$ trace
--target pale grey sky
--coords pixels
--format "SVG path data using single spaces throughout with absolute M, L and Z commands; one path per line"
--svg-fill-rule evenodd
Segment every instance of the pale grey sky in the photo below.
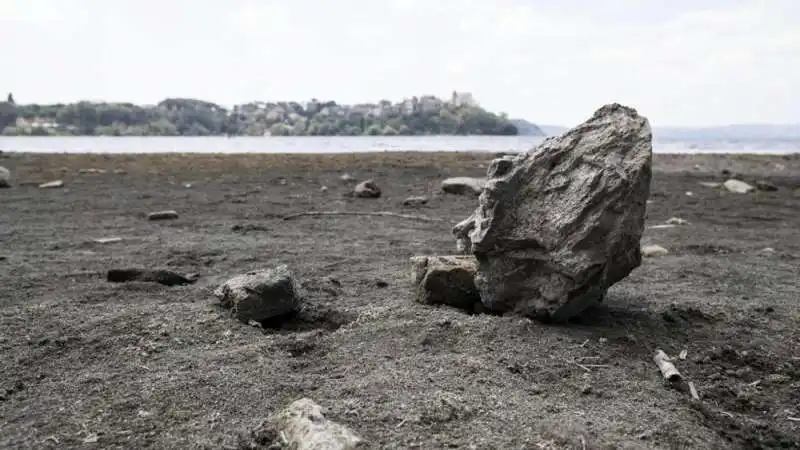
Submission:
M 657 125 L 711 125 L 731 123 L 800 123 L 800 0 L 215 0 L 0 0 L 0 39 L 1 43 L 0 92 L 12 91 L 19 103 L 71 102 L 79 99 L 154 103 L 166 97 L 194 97 L 227 105 L 255 100 L 307 100 L 313 97 L 347 103 L 401 98 L 428 94 L 446 96 L 453 90 L 472 92 L 483 107 L 540 123 L 573 125 L 585 119 L 601 104 L 616 101 L 635 107 Z

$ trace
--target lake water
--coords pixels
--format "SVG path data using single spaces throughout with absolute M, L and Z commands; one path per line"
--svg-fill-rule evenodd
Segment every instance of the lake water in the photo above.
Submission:
M 359 137 L 124 137 L 0 137 L 0 150 L 7 151 L 50 153 L 163 153 L 167 152 L 190 153 L 340 153 L 390 151 L 470 151 L 511 152 L 528 150 L 541 142 L 543 138 L 527 136 L 424 136 L 402 137 Z M 760 153 L 777 154 L 800 153 L 800 139 L 740 140 L 724 140 L 706 139 L 680 140 L 660 139 L 656 137 L 654 141 L 654 151 L 658 153 Z

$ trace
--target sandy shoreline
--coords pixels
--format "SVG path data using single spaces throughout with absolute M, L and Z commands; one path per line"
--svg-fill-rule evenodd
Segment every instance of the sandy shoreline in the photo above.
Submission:
M 647 230 L 642 243 L 666 246 L 670 254 L 650 259 L 610 291 L 606 303 L 567 326 L 544 326 L 519 317 L 472 316 L 448 308 L 429 308 L 410 302 L 409 257 L 424 254 L 452 254 L 456 247 L 449 228 L 475 208 L 475 198 L 440 194 L 439 183 L 448 176 L 482 176 L 492 155 L 484 153 L 377 153 L 370 154 L 104 155 L 2 153 L 0 165 L 11 170 L 14 187 L 0 192 L 0 448 L 260 448 L 252 432 L 262 420 L 292 400 L 309 396 L 327 409 L 326 416 L 349 426 L 366 439 L 369 448 L 590 448 L 799 448 L 800 386 L 800 318 L 797 273 L 800 257 L 800 155 L 656 154 L 647 226 L 662 224 L 672 216 L 687 220 L 688 226 Z M 317 315 L 314 322 L 276 330 L 264 330 L 237 323 L 216 306 L 211 291 L 228 277 L 280 263 L 289 263 Z M 104 280 L 107 269 L 128 266 L 161 267 L 201 276 L 194 286 L 169 287 L 144 283 L 111 284 Z M 685 348 L 689 357 L 676 365 L 697 387 L 703 402 L 694 404 L 687 393 L 665 387 L 651 357 L 655 346 L 675 355 Z M 418 222 L 387 217 L 304 218 L 287 222 L 280 217 L 309 210 L 389 211 L 430 216 L 443 222 Z M 723 181 L 732 175 L 747 182 L 769 181 L 779 190 L 739 195 L 700 185 L 701 181 Z M 373 178 L 384 190 L 380 199 L 353 199 L 339 176 L 347 172 L 358 180 Z M 174 208 L 181 217 L 170 222 L 147 222 L 145 213 Z M 402 199 L 412 195 L 430 195 L 430 203 L 420 208 L 402 207 Z M 62 189 L 39 189 L 38 183 L 63 179 Z M 93 239 L 119 236 L 123 241 L 99 245 Z

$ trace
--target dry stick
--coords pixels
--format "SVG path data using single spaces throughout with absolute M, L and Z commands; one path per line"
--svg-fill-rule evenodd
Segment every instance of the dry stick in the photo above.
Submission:
M 674 365 L 670 362 L 670 358 L 661 349 L 657 349 L 653 358 L 654 362 L 656 363 L 662 374 L 665 379 L 671 382 L 679 381 L 681 379 L 681 375 Z
M 794 417 L 790 417 L 792 416 L 786 418 L 791 421 L 800 422 L 800 418 Z
M 697 401 L 701 400 L 700 399 L 700 398 L 693 382 L 689 381 L 688 384 L 692 398 Z
M 312 211 L 308 212 L 304 212 L 288 215 L 283 217 L 282 220 L 290 220 L 301 217 L 308 216 L 366 216 L 389 217 L 393 217 L 405 219 L 432 222 L 442 222 L 445 220 L 425 216 L 401 214 L 388 212 L 357 212 L 335 211 Z

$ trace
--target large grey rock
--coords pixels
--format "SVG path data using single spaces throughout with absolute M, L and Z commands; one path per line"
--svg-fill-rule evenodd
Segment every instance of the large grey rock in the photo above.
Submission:
M 477 309 L 481 309 L 481 300 L 474 281 L 477 269 L 477 261 L 472 255 L 454 255 L 452 256 L 416 256 L 411 258 L 412 270 L 412 281 L 414 288 L 414 300 L 420 303 L 434 305 L 440 304 L 447 305 L 473 312 Z
M 347 427 L 326 419 L 322 413 L 322 407 L 306 397 L 293 402 L 280 412 L 269 419 L 283 442 L 278 442 L 286 448 L 297 450 L 349 450 L 358 448 L 363 440 Z
M 287 265 L 281 265 L 272 269 L 252 272 L 232 278 L 219 287 L 214 293 L 220 300 L 222 306 L 231 309 L 232 313 L 241 321 L 247 323 L 251 320 L 262 321 L 281 316 L 285 316 L 297 310 L 299 306 L 299 300 L 292 274 Z
M 633 109 L 615 103 L 598 109 L 589 120 L 558 137 L 549 138 L 529 153 L 494 160 L 488 170 L 489 179 L 476 211 L 453 229 L 460 250 L 474 254 L 478 262 L 476 282 L 484 307 L 499 312 L 516 312 L 544 320 L 564 321 L 578 314 L 604 296 L 607 289 L 630 274 L 642 261 L 640 242 L 644 227 L 646 204 L 650 190 L 652 151 L 652 137 L 649 122 Z
M 486 183 L 485 179 L 469 177 L 452 177 L 454 178 L 449 178 L 442 181 L 441 186 L 442 191 L 446 193 L 460 195 L 480 195 Z
M 11 177 L 11 173 L 7 168 L 0 166 L 0 188 L 7 188 L 11 187 L 11 182 L 10 184 Z

